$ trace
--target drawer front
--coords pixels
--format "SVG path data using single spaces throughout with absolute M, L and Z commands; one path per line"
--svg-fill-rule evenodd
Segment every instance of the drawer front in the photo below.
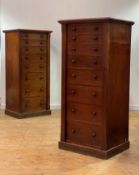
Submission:
M 103 93 L 102 88 L 97 87 L 93 87 L 77 86 L 73 86 L 69 85 L 67 89 L 67 101 L 70 102 L 74 102 L 88 104 L 93 104 L 102 105 L 103 103 Z
M 22 107 L 23 112 L 34 112 L 41 111 L 46 109 L 46 102 L 44 97 L 42 98 L 38 97 L 35 97 L 31 98 L 24 98 L 23 102 Z
M 73 43 L 77 43 L 83 46 L 83 45 L 92 44 L 90 45 L 95 44 L 100 44 L 102 43 L 102 39 L 103 39 L 102 35 L 96 34 L 82 33 L 74 32 L 76 33 L 70 32 L 68 34 L 68 40 L 69 44 Z
M 25 54 L 43 54 L 47 52 L 47 47 L 45 46 L 39 46 L 38 47 L 36 46 L 37 47 L 33 46 L 28 47 L 30 46 L 26 46 L 22 48 L 22 53 Z
M 86 67 L 97 68 L 101 68 L 103 64 L 103 58 L 98 56 L 97 57 L 93 56 L 89 56 L 75 55 L 68 55 L 67 58 L 68 62 L 67 63 L 68 65 L 66 66 L 71 67 Z
M 78 55 L 78 54 L 86 56 L 100 56 L 104 55 L 102 53 L 102 45 L 94 44 L 90 44 L 88 43 L 84 45 L 80 43 L 68 43 L 68 55 Z
M 101 71 L 85 70 L 79 69 L 81 70 L 73 69 L 68 69 L 68 76 L 67 80 L 68 84 L 81 85 L 87 85 L 98 86 L 102 86 L 103 82 L 102 83 L 103 79 L 103 72 Z
M 47 45 L 47 41 L 45 40 L 35 40 L 31 39 L 33 40 L 29 39 L 23 39 L 21 45 L 22 43 L 23 48 L 25 46 L 46 46 Z
M 97 125 L 101 125 L 103 124 L 103 120 L 104 116 L 103 117 L 104 111 L 103 113 L 104 109 L 101 107 L 100 107 L 93 105 L 88 105 L 76 103 L 68 103 L 67 106 L 67 119 L 70 120 L 75 120 L 85 122 L 92 123 Z
M 35 60 L 29 61 L 28 60 L 24 60 L 22 66 L 23 71 L 28 72 L 45 72 L 46 71 L 46 67 L 47 67 L 46 61 L 42 60 L 37 60 L 39 61 Z
M 85 122 L 80 122 L 72 121 L 68 120 L 67 123 L 67 141 L 72 143 L 88 146 L 92 146 L 101 147 L 102 145 L 102 138 L 103 138 L 102 134 L 103 132 L 101 128 L 93 125 L 84 123 Z
M 33 84 L 29 86 L 24 86 L 22 93 L 23 91 L 23 97 L 34 97 L 41 96 L 45 97 L 46 95 L 46 89 L 44 85 L 38 85 L 34 83 L 35 84 Z
M 28 84 L 34 83 L 41 84 L 46 82 L 46 73 L 45 72 L 43 73 L 25 73 L 23 76 L 23 84 L 27 84 L 30 83 Z
M 44 53 L 45 54 L 40 53 L 36 54 L 25 53 L 27 54 L 22 54 L 22 60 L 23 62 L 27 62 L 34 63 L 35 62 L 36 63 L 40 62 L 45 63 L 46 59 L 47 59 L 47 55 Z
M 21 38 L 24 39 L 37 40 L 46 40 L 47 38 L 47 34 L 43 33 L 28 33 L 24 32 L 21 34 Z
M 95 23 L 91 24 L 69 24 L 68 27 L 68 33 L 70 33 L 75 34 L 73 33 L 82 34 L 86 34 L 91 36 L 93 34 L 101 35 L 103 30 L 103 24 Z

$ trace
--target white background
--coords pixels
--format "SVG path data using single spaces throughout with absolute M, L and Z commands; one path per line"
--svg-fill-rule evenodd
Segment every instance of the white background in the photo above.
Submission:
M 54 109 L 60 107 L 61 99 L 61 26 L 57 22 L 58 20 L 63 19 L 89 18 L 100 17 L 112 17 L 135 21 L 135 25 L 133 27 L 132 37 L 131 72 L 130 99 L 130 105 L 132 109 L 139 109 L 139 1 L 137 0 L 1 0 L 0 8 L 1 30 L 10 29 L 20 28 L 31 29 L 44 29 L 53 30 L 51 41 L 51 105 Z M 0 61 L 0 67 L 1 65 L 0 74 L 1 77 L 0 82 L 0 87 L 1 105 L 4 109 L 5 103 L 5 50 L 4 35 L 5 34 L 1 33 L 2 41 L 1 39 L 2 51 Z M 121 89 L 122 92 L 122 86 Z

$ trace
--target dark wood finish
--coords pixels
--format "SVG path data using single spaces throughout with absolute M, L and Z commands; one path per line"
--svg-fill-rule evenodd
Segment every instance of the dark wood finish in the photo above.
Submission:
M 12 30 L 4 31 L 6 34 L 5 39 L 6 37 L 6 108 L 5 112 L 10 115 L 21 118 L 38 115 L 51 114 L 50 107 L 50 35 L 51 31 L 47 31 L 18 29 L 16 30 Z
M 108 18 L 69 20 L 59 21 L 62 25 L 62 109 L 61 132 L 61 140 L 59 143 L 59 147 L 63 149 L 70 150 L 92 155 L 106 159 L 128 148 L 129 148 L 128 133 L 128 122 L 129 118 L 128 114 L 129 110 L 129 77 L 130 69 L 131 27 L 134 23 L 130 21 Z

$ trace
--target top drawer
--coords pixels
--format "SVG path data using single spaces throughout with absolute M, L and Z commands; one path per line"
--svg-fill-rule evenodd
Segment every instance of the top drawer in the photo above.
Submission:
M 91 33 L 97 34 L 101 34 L 102 33 L 102 29 L 103 25 L 98 23 L 95 23 L 91 24 L 87 24 L 89 25 L 83 24 L 69 24 L 68 28 L 68 32 L 73 33 L 75 32 L 79 34 L 79 33 L 82 34 L 93 34 Z
M 34 40 L 32 39 L 37 40 L 46 40 L 47 38 L 47 34 L 43 33 L 29 33 L 25 32 L 21 34 L 21 38 L 24 39 L 29 39 Z

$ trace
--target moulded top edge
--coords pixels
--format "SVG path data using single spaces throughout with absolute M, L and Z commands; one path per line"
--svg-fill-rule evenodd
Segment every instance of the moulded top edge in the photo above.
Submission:
M 123 23 L 127 23 L 131 25 L 135 24 L 134 23 L 133 21 L 123 20 L 124 19 L 119 19 L 108 17 L 104 17 L 102 18 L 91 18 L 77 19 L 73 19 L 61 20 L 57 21 L 62 24 L 78 23 L 88 23 L 95 22 L 99 23 L 104 22 L 111 22 L 109 23 L 114 22 Z
M 39 32 L 48 33 L 52 33 L 53 31 L 46 30 L 42 30 L 28 29 L 8 29 L 10 30 L 6 30 L 2 31 L 5 33 L 10 32 L 15 32 L 13 31 L 18 32 L 33 32 L 31 33 L 35 32 Z

